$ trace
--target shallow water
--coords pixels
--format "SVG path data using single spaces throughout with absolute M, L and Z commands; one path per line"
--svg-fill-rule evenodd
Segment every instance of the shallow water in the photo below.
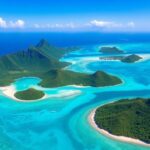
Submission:
M 88 122 L 88 116 L 91 110 L 96 107 L 122 98 L 143 97 L 150 97 L 150 77 L 149 79 L 150 71 L 149 67 L 150 65 L 150 60 L 147 60 L 132 64 L 127 64 L 115 61 L 113 62 L 106 62 L 98 61 L 97 58 L 99 54 L 98 52 L 100 45 L 96 45 L 92 46 L 85 46 L 80 50 L 66 56 L 60 61 L 65 61 L 74 62 L 74 64 L 66 68 L 74 71 L 91 73 L 97 70 L 102 70 L 120 77 L 124 82 L 122 85 L 106 87 L 101 88 L 87 87 L 82 88 L 73 86 L 68 86 L 56 88 L 42 88 L 36 85 L 40 82 L 40 78 L 31 77 L 18 79 L 13 84 L 17 90 L 24 90 L 31 87 L 43 90 L 50 97 L 44 100 L 33 102 L 29 102 L 25 103 L 21 102 L 17 102 L 5 96 L 1 93 L 0 98 L 0 150 L 10 150 L 8 149 L 17 150 L 41 150 L 45 149 L 54 150 L 148 150 L 149 148 L 140 146 L 117 141 L 108 138 L 102 135 L 92 128 Z M 124 49 L 129 53 L 145 53 L 145 52 L 149 53 L 150 46 L 148 43 L 132 44 L 114 44 Z M 80 94 L 68 97 L 63 96 L 61 95 L 68 91 L 80 91 Z M 89 60 L 89 55 L 93 55 L 96 59 Z

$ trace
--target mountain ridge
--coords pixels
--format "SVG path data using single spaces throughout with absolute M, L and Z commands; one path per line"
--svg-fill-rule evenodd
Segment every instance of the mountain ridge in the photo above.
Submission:
M 10 54 L 0 57 L 0 84 L 1 86 L 8 85 L 14 81 L 15 79 L 26 76 L 34 76 L 38 77 L 42 79 L 42 82 L 39 84 L 45 87 L 56 87 L 70 85 L 74 85 L 93 86 L 97 87 L 100 86 L 104 86 L 120 84 L 122 81 L 118 78 L 101 71 L 99 71 L 93 74 L 79 73 L 67 70 L 62 69 L 68 65 L 70 64 L 68 63 L 59 61 L 60 58 L 67 53 L 74 50 L 74 48 L 60 48 L 52 46 L 48 43 L 48 41 L 42 39 L 36 46 L 30 46 L 27 50 L 21 51 L 11 54 Z

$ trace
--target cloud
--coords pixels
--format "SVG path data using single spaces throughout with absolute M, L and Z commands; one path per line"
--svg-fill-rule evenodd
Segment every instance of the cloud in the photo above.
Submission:
M 0 17 L 0 28 L 6 28 L 7 27 L 7 23 L 6 22 L 4 19 Z
M 128 22 L 127 26 L 128 24 L 128 26 L 133 28 L 134 26 L 135 28 L 135 23 L 133 22 Z
M 102 28 L 126 28 L 133 27 L 131 28 L 135 27 L 135 23 L 134 22 L 122 23 L 108 21 L 96 20 L 92 20 L 91 22 L 90 20 L 89 26 L 93 27 Z
M 103 21 L 93 20 L 90 22 L 90 26 L 91 25 L 98 27 L 109 27 L 114 25 L 114 23 L 113 22 Z
M 4 18 L 0 17 L 0 29 L 21 29 L 25 27 L 27 27 L 24 29 L 32 30 L 30 29 L 36 30 L 53 31 L 62 31 L 67 30 L 72 31 L 70 30 L 79 31 L 85 31 L 83 30 L 92 31 L 112 31 L 133 30 L 135 27 L 136 26 L 134 22 L 133 21 L 121 23 L 122 22 L 118 22 L 106 20 L 97 20 L 97 19 L 89 21 L 90 22 L 80 23 L 79 22 L 77 23 L 70 22 L 66 23 L 40 23 L 30 24 L 26 25 L 25 21 L 21 19 L 15 20 L 5 20 Z
M 33 27 L 39 29 L 39 28 L 44 29 L 60 29 L 71 28 L 75 28 L 78 26 L 73 23 L 69 23 L 63 24 L 57 23 L 55 24 L 34 24 Z
M 23 28 L 25 24 L 26 23 L 22 20 L 18 20 L 14 22 L 12 21 L 11 20 L 8 26 L 14 28 Z
M 19 19 L 16 21 L 7 21 L 0 17 L 0 28 L 23 28 L 25 26 L 25 22 L 23 20 Z
M 34 24 L 32 27 L 36 30 L 59 31 L 69 30 L 69 31 L 73 30 L 71 31 L 85 31 L 83 30 L 92 31 L 115 31 L 130 30 L 135 27 L 135 23 L 132 21 L 124 23 L 111 21 L 96 20 L 97 19 L 90 21 L 87 23 L 82 23 L 82 24 L 70 22 L 71 23 L 51 23 L 41 24 L 43 23 L 39 24 Z
M 38 24 L 34 24 L 35 29 L 36 28 L 40 28 L 40 25 Z

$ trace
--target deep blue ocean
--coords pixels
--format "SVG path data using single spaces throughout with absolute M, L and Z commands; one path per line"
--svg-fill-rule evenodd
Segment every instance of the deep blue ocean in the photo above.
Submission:
M 2 55 L 14 52 L 23 49 L 27 49 L 29 45 L 35 45 L 43 38 L 48 40 L 53 45 L 65 47 L 68 46 L 79 46 L 80 48 L 64 56 L 60 61 L 70 62 L 72 64 L 64 69 L 87 73 L 93 73 L 98 70 L 101 70 L 114 75 L 122 79 L 123 83 L 117 86 L 101 87 L 96 88 L 94 87 L 83 87 L 71 85 L 55 88 L 43 88 L 38 85 L 41 79 L 34 77 L 27 77 L 21 78 L 15 81 L 7 89 L 13 88 L 16 91 L 25 90 L 32 87 L 43 91 L 47 96 L 45 99 L 36 101 L 28 102 L 17 101 L 5 93 L 6 89 L 0 88 L 0 150 L 149 150 L 149 147 L 119 141 L 106 137 L 94 129 L 89 122 L 89 115 L 92 110 L 102 105 L 125 98 L 129 98 L 142 97 L 146 98 L 150 97 L 150 34 L 123 34 L 115 33 L 111 34 L 97 33 L 0 33 L 0 54 Z M 116 46 L 125 51 L 125 54 L 137 54 L 144 58 L 141 61 L 130 64 L 117 61 L 100 61 L 99 57 L 104 55 L 99 52 L 99 51 L 102 46 Z
M 0 33 L 0 55 L 12 52 L 17 51 L 24 49 L 26 49 L 31 45 L 35 45 L 42 39 L 47 39 L 50 43 L 50 44 L 63 47 L 70 46 L 93 45 L 95 44 L 108 43 L 124 43 L 143 42 L 150 42 L 150 32 L 149 34 L 147 33 L 115 33 L 45 33 L 47 32 L 39 33 L 24 33 L 20 32 L 16 33 L 12 32 L 13 33 Z

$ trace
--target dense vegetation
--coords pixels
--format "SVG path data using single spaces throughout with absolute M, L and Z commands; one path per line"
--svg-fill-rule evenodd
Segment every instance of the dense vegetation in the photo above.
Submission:
M 16 92 L 15 95 L 16 98 L 22 100 L 36 100 L 42 98 L 44 95 L 45 94 L 41 91 L 31 88 L 29 89 L 24 91 Z
M 139 98 L 131 100 L 127 99 L 121 100 L 117 102 L 105 105 L 101 107 L 100 107 L 96 110 L 95 121 L 98 126 L 99 127 L 106 130 L 110 133 L 116 135 L 131 137 L 137 139 L 139 139 L 147 143 L 150 143 L 150 99 L 146 99 Z
M 70 51 L 72 51 L 75 49 L 71 48 L 67 48 L 61 49 L 63 48 L 57 48 L 48 44 L 49 43 L 45 40 L 41 40 L 36 46 L 32 46 L 26 50 L 25 51 L 21 51 L 3 56 L 0 57 L 0 86 L 2 86 L 10 84 L 13 80 L 23 76 L 39 76 L 39 75 L 48 71 L 52 69 L 59 69 L 64 67 L 68 65 L 70 63 L 59 62 L 59 60 L 62 56 Z
M 36 46 L 32 46 L 27 50 L 18 52 L 0 57 L 0 86 L 3 86 L 8 85 L 16 79 L 20 77 L 29 76 L 33 76 L 40 77 L 43 81 L 39 84 L 45 87 L 54 87 L 67 85 L 74 84 L 78 85 L 95 86 L 95 87 L 100 86 L 115 85 L 121 83 L 121 81 L 119 78 L 112 76 L 100 71 L 93 74 L 92 75 L 79 73 L 65 70 L 61 69 L 68 65 L 68 63 L 58 61 L 65 54 L 70 51 L 74 51 L 74 48 L 57 48 L 50 45 L 49 44 L 46 40 L 41 40 Z
M 11 54 L 6 55 L 1 57 L 0 60 L 0 64 L 1 74 L 9 71 L 11 73 L 16 73 L 17 71 L 22 72 L 31 72 L 29 71 L 36 72 L 43 72 L 47 71 L 51 69 L 57 68 L 61 68 L 67 65 L 66 63 L 59 62 L 59 60 L 58 59 L 62 57 L 68 50 L 63 49 L 54 47 L 48 44 L 48 42 L 44 40 L 41 40 L 39 44 L 36 46 L 32 46 L 25 51 L 21 51 Z
M 114 54 L 118 53 L 122 53 L 124 52 L 116 47 L 101 47 L 100 52 L 107 54 L 113 54 L 116 53 Z
M 43 79 L 40 85 L 44 87 L 55 87 L 67 85 L 75 85 L 92 86 L 96 87 L 105 86 L 120 84 L 121 82 L 121 80 L 115 76 L 109 75 L 106 73 L 101 71 L 97 71 L 97 72 L 93 74 L 89 74 L 79 73 L 71 71 L 65 70 L 52 70 L 42 75 L 41 78 Z
M 133 63 L 140 60 L 141 59 L 143 58 L 137 55 L 133 54 L 128 56 L 127 56 L 120 60 L 123 62 L 128 63 Z

